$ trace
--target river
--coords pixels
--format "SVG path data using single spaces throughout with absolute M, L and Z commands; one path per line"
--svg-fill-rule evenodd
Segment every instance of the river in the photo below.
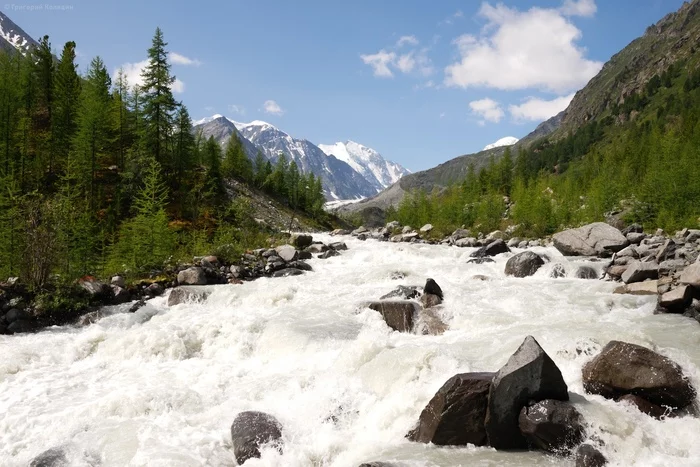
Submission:
M 135 313 L 125 313 L 129 305 L 111 308 L 111 314 L 88 327 L 56 327 L 32 335 L 0 336 L 0 466 L 24 466 L 45 449 L 64 445 L 74 466 L 235 466 L 229 428 L 237 412 L 258 409 L 276 416 L 284 427 L 284 451 L 264 450 L 261 459 L 250 460 L 246 466 L 356 466 L 365 461 L 387 460 L 408 466 L 480 466 L 573 465 L 572 461 L 536 453 L 498 452 L 489 448 L 447 448 L 408 442 L 403 438 L 435 391 L 454 373 L 499 370 L 527 335 L 533 335 L 561 369 L 573 402 L 589 423 L 588 436 L 605 442 L 600 449 L 614 465 L 700 466 L 700 419 L 688 417 L 658 421 L 625 405 L 583 393 L 580 368 L 609 340 L 622 340 L 651 347 L 679 363 L 696 387 L 700 387 L 700 324 L 678 315 L 653 315 L 655 298 L 612 294 L 615 284 L 604 281 L 548 277 L 554 263 L 562 262 L 570 275 L 583 262 L 601 270 L 603 263 L 566 260 L 554 248 L 536 248 L 553 259 L 529 279 L 506 278 L 503 271 L 508 255 L 500 255 L 494 264 L 467 264 L 472 248 L 360 241 L 347 236 L 348 252 L 326 260 L 309 260 L 315 271 L 301 276 L 259 280 L 241 285 L 207 286 L 212 291 L 206 303 L 168 306 L 166 297 L 156 298 Z M 423 285 L 427 277 L 435 278 L 446 296 L 440 314 L 450 329 L 440 337 L 391 332 L 378 313 L 359 306 L 362 301 L 376 299 L 401 284 Z M 338 238 L 317 234 L 314 238 L 327 242 Z M 489 280 L 473 279 L 474 274 L 487 276 Z M 399 271 L 405 278 L 391 279 Z

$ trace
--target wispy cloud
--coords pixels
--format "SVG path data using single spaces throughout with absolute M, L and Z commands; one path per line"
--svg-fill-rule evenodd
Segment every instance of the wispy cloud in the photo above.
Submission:
M 383 48 L 376 53 L 372 54 L 361 54 L 360 57 L 363 62 L 372 68 L 374 76 L 384 78 L 389 78 L 393 77 L 395 72 L 407 74 L 416 73 L 426 76 L 433 74 L 434 70 L 432 63 L 428 55 L 429 47 L 418 48 L 419 41 L 414 35 L 408 35 L 400 37 L 394 46 Z M 407 47 L 412 49 L 406 50 Z
M 400 37 L 396 44 L 397 47 L 401 47 L 405 45 L 418 45 L 419 43 L 418 39 L 413 35 L 406 35 Z
M 285 111 L 280 107 L 276 101 L 272 100 L 266 100 L 263 105 L 263 110 L 264 108 L 265 113 L 279 116 L 283 115 Z
M 393 77 L 393 74 L 389 66 L 394 63 L 397 55 L 393 52 L 388 52 L 383 49 L 374 54 L 360 55 L 360 57 L 364 63 L 372 68 L 374 76 L 381 77 Z
M 483 125 L 483 121 L 487 121 L 497 123 L 502 119 L 505 114 L 499 103 L 489 98 L 482 99 L 470 102 L 469 106 L 473 114 L 480 116 L 484 120 L 479 123 Z
M 193 66 L 200 66 L 201 62 L 197 59 L 192 59 L 178 53 L 174 52 L 169 52 L 168 56 L 171 63 L 176 65 Z
M 241 105 L 233 104 L 228 105 L 228 110 L 233 113 L 241 115 L 245 115 L 246 111 L 244 107 Z M 273 101 L 267 101 L 270 102 L 275 102 Z

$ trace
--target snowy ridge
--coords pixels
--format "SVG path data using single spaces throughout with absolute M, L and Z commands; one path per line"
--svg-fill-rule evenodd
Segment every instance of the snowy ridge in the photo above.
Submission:
M 510 146 L 516 144 L 519 140 L 518 138 L 510 136 L 499 139 L 495 142 L 485 146 L 483 150 L 487 150 L 492 149 L 497 147 Z
M 396 182 L 403 176 L 411 172 L 398 164 L 384 159 L 377 151 L 373 149 L 352 141 L 346 141 L 345 143 L 339 142 L 332 145 L 319 145 L 319 148 L 324 151 L 328 156 L 332 155 L 348 164 L 372 184 L 378 192 Z
M 10 50 L 18 50 L 23 53 L 27 52 L 30 48 L 38 45 L 38 43 L 4 14 L 0 11 L 0 49 Z

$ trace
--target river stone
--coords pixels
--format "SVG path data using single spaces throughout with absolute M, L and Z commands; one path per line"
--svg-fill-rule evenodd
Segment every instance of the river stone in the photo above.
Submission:
M 645 262 L 635 261 L 630 264 L 625 272 L 621 276 L 623 281 L 627 284 L 637 282 L 641 282 L 648 279 L 658 279 L 659 265 L 655 262 Z
M 428 278 L 424 287 L 424 294 L 431 294 L 436 295 L 442 300 L 444 297 L 443 292 L 439 285 L 432 278 Z
M 472 247 L 476 246 L 476 238 L 472 237 L 462 237 L 464 238 L 460 238 L 455 241 L 455 246 L 460 247 Z
M 339 252 L 335 250 L 330 249 L 319 255 L 318 256 L 319 259 L 326 259 L 337 256 L 341 256 Z
M 420 233 L 428 233 L 433 230 L 433 225 L 431 224 L 426 224 L 419 229 Z
M 293 234 L 291 237 L 291 241 L 292 245 L 296 247 L 297 249 L 301 250 L 309 246 L 313 243 L 313 239 L 311 235 L 305 234 Z
M 337 251 L 341 251 L 348 250 L 348 248 L 345 242 L 332 242 L 334 243 L 330 243 L 329 247 L 334 250 Z
M 36 326 L 35 322 L 28 320 L 23 319 L 19 319 L 12 322 L 7 325 L 7 331 L 11 334 L 32 332 L 36 330 Z
M 627 403 L 633 406 L 641 412 L 654 418 L 661 419 L 665 417 L 668 413 L 667 410 L 640 397 L 633 394 L 626 394 L 618 399 L 617 401 Z
M 311 271 L 313 270 L 312 266 L 307 263 L 303 261 L 297 260 L 296 260 L 287 264 L 288 267 L 298 269 L 304 271 Z
M 519 253 L 508 259 L 508 260 L 505 266 L 505 274 L 511 276 L 521 278 L 533 275 L 544 263 L 544 260 L 538 255 L 530 251 L 524 251 L 526 252 Z
M 698 261 L 685 268 L 681 274 L 680 279 L 680 283 L 690 285 L 696 289 L 700 289 L 700 256 Z
M 489 389 L 495 373 L 464 373 L 453 376 L 442 386 L 428 403 L 421 413 L 416 427 L 408 433 L 407 438 L 414 442 L 431 443 L 438 445 L 453 445 L 462 446 L 469 443 L 478 446 L 486 445 L 487 438 L 484 423 L 487 408 Z
M 577 450 L 575 456 L 575 467 L 602 467 L 607 464 L 607 460 L 601 452 L 590 444 L 582 444 Z
M 692 287 L 685 285 L 681 285 L 663 294 L 659 297 L 659 305 L 673 312 L 682 312 L 692 303 L 693 295 Z
M 510 252 L 510 250 L 504 241 L 500 239 L 496 239 L 496 240 L 481 248 L 469 255 L 474 258 L 486 257 L 495 256 L 502 253 Z
M 400 332 L 411 332 L 416 316 L 419 312 L 419 306 L 416 302 L 410 301 L 379 301 L 375 302 L 370 302 L 367 306 L 371 309 L 379 312 L 382 316 L 389 327 Z
M 574 229 L 570 229 L 554 234 L 553 239 L 554 245 L 562 254 L 574 256 L 575 255 L 592 256 L 619 251 L 628 245 L 628 241 L 622 233 L 617 229 L 603 222 L 597 222 Z
M 159 296 L 163 294 L 165 290 L 164 286 L 159 283 L 155 282 L 153 282 L 146 287 L 145 290 L 146 295 L 153 297 Z
M 675 251 L 677 246 L 675 242 L 671 239 L 667 239 L 657 253 L 656 258 L 657 263 L 660 263 L 665 260 L 671 257 Z
M 238 414 L 233 421 L 231 428 L 231 433 L 236 461 L 241 465 L 249 459 L 261 457 L 260 449 L 262 445 L 270 443 L 275 443 L 281 452 L 280 444 L 282 425 L 272 416 L 263 412 L 251 411 L 246 411 Z
M 635 245 L 639 244 L 646 238 L 646 234 L 642 233 L 637 233 L 633 232 L 626 235 L 626 239 L 632 244 L 636 244 Z
M 471 231 L 470 231 L 466 229 L 459 228 L 454 231 L 450 237 L 456 242 L 457 241 L 465 238 L 472 237 Z
M 14 322 L 18 320 L 29 320 L 33 318 L 30 313 L 24 309 L 12 308 L 5 314 L 4 319 L 8 324 Z
M 492 258 L 488 257 L 479 257 L 477 258 L 473 258 L 467 261 L 468 264 L 476 264 L 493 263 L 495 262 Z
M 178 304 L 189 302 L 201 303 L 207 299 L 209 292 L 199 286 L 180 286 L 171 290 L 171 291 L 168 297 L 168 306 L 174 306 Z
M 415 298 L 421 295 L 419 291 L 417 286 L 408 286 L 398 285 L 395 289 L 388 293 L 380 297 L 380 300 L 384 300 L 394 298 L 407 299 L 405 300 Z
M 131 300 L 131 295 L 128 290 L 122 287 L 113 284 L 111 285 L 112 293 L 112 303 L 116 305 L 127 303 Z
M 610 341 L 596 357 L 585 365 L 582 372 L 584 389 L 588 392 L 612 399 L 628 394 L 634 394 L 660 406 L 668 406 L 674 409 L 682 409 L 694 401 L 696 392 L 678 364 L 655 352 L 639 345 L 617 341 Z
M 312 254 L 317 254 L 322 253 L 328 250 L 329 248 L 328 246 L 322 243 L 314 243 L 304 248 L 304 252 L 305 251 Z
M 527 447 L 527 441 L 518 428 L 518 419 L 522 408 L 532 401 L 538 402 L 545 399 L 568 400 L 568 388 L 557 366 L 532 336 L 527 336 L 522 344 L 499 371 L 494 378 L 489 396 L 489 402 L 485 425 L 490 445 L 497 449 L 518 449 Z
M 555 264 L 551 271 L 549 276 L 552 278 L 559 278 L 564 277 L 566 276 L 566 272 L 565 267 L 561 264 Z
M 70 465 L 65 452 L 62 448 L 56 447 L 47 450 L 41 453 L 30 462 L 29 467 L 69 467 Z
M 424 293 L 420 298 L 421 303 L 424 308 L 431 308 L 439 305 L 442 303 L 442 299 L 437 295 L 429 293 Z
M 92 277 L 88 276 L 79 280 L 78 283 L 90 296 L 95 297 L 100 297 L 102 298 L 109 297 L 111 293 L 111 289 L 108 284 L 106 284 Z
M 589 266 L 580 266 L 575 273 L 575 277 L 581 279 L 585 279 L 589 280 L 594 279 L 598 279 L 598 273 L 593 267 Z
M 122 276 L 117 275 L 112 277 L 110 283 L 112 285 L 117 286 L 122 288 L 126 288 L 126 282 L 124 277 Z
M 177 281 L 179 285 L 205 285 L 207 282 L 206 275 L 204 269 L 200 267 L 191 267 L 179 272 L 177 277 Z
M 278 270 L 274 272 L 273 271 L 272 277 L 281 277 L 296 276 L 301 275 L 305 272 L 304 271 L 300 269 L 289 267 L 290 268 L 286 268 Z
M 529 443 L 539 449 L 554 453 L 566 453 L 583 441 L 584 435 L 583 417 L 571 404 L 557 400 L 545 400 L 522 408 L 519 418 L 519 427 L 521 432 L 527 439 Z
M 278 246 L 275 250 L 277 254 L 280 258 L 286 262 L 289 262 L 297 259 L 298 252 L 292 245 L 286 244 Z
M 651 280 L 647 281 L 635 283 L 621 285 L 614 289 L 613 293 L 616 294 L 647 295 L 657 295 L 658 291 L 658 280 Z

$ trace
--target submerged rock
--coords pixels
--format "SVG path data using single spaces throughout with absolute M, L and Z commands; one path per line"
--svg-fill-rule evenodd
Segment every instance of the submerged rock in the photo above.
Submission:
M 544 400 L 522 409 L 519 418 L 519 427 L 521 432 L 534 447 L 553 453 L 566 453 L 583 441 L 584 435 L 583 417 L 571 404 L 557 400 Z
M 582 372 L 584 389 L 589 393 L 601 395 L 606 398 L 615 399 L 627 394 L 633 394 L 659 406 L 667 406 L 674 410 L 682 409 L 694 401 L 696 392 L 679 365 L 667 358 L 642 346 L 618 341 L 610 341 L 596 357 L 585 365 Z
M 671 412 L 642 398 L 633 394 L 627 394 L 616 400 L 619 402 L 627 403 L 633 406 L 641 412 L 658 419 L 663 418 Z
M 590 444 L 582 444 L 577 450 L 575 456 L 575 467 L 602 467 L 607 464 L 607 460 L 601 452 Z
M 441 300 L 444 299 L 443 291 L 440 287 L 432 278 L 428 278 L 424 287 L 424 294 L 432 294 L 438 296 Z
M 168 306 L 175 306 L 175 305 L 187 302 L 194 302 L 199 303 L 203 302 L 207 299 L 209 292 L 200 286 L 180 286 L 171 290 L 171 291 L 168 297 Z
M 490 445 L 497 449 L 519 449 L 527 447 L 527 441 L 519 430 L 518 421 L 521 409 L 533 401 L 538 402 L 545 399 L 568 400 L 568 388 L 557 366 L 532 336 L 528 336 L 508 361 L 499 371 L 494 378 L 489 397 L 488 410 L 485 423 Z
M 282 426 L 275 417 L 262 412 L 252 411 L 246 411 L 238 414 L 233 421 L 231 428 L 231 433 L 233 444 L 235 458 L 239 465 L 252 458 L 260 458 L 261 454 L 260 449 L 264 444 L 275 443 L 281 452 L 280 442 Z
M 531 251 L 526 251 L 517 254 L 510 258 L 508 260 L 505 266 L 505 274 L 511 276 L 521 278 L 533 275 L 539 268 L 545 264 L 545 263 L 542 257 Z
M 380 297 L 380 300 L 384 300 L 394 298 L 404 299 L 406 300 L 416 298 L 420 296 L 421 294 L 417 286 L 410 286 L 398 285 L 395 289 L 388 293 Z
M 68 458 L 65 451 L 61 447 L 56 447 L 44 451 L 32 460 L 29 465 L 31 467 L 68 467 L 70 466 Z
M 400 332 L 411 332 L 416 316 L 419 312 L 419 306 L 416 302 L 410 301 L 378 301 L 367 304 L 367 307 L 380 313 L 389 327 Z
M 482 446 L 486 444 L 487 438 L 484 423 L 487 408 L 489 388 L 495 373 L 464 373 L 453 376 L 440 388 L 421 413 L 417 426 L 406 437 L 412 441 L 442 445 L 461 445 L 471 444 Z

